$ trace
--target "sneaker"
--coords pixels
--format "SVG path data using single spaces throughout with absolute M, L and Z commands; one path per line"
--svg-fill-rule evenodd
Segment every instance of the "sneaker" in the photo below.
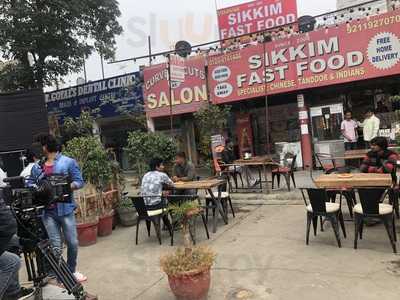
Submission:
M 36 291 L 32 288 L 27 288 L 21 287 L 20 291 L 15 295 L 11 295 L 5 296 L 2 298 L 0 299 L 5 300 L 20 300 L 27 299 L 33 296 L 35 292 Z
M 75 272 L 74 275 L 77 281 L 81 283 L 87 281 L 87 277 L 81 273 L 79 272 Z
M 27 299 L 34 295 L 35 291 L 35 289 L 31 288 L 27 288 L 21 287 L 20 292 L 19 290 L 18 298 L 16 299 L 20 300 Z

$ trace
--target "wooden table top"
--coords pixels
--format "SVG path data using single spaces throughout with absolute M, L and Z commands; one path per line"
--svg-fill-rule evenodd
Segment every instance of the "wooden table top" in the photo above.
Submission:
M 224 180 L 214 179 L 210 179 L 206 180 L 193 181 L 185 182 L 176 182 L 174 185 L 174 189 L 180 190 L 189 189 L 211 189 L 220 185 L 224 184 L 225 182 Z
M 316 186 L 320 188 L 341 188 L 364 187 L 390 187 L 392 184 L 392 178 L 390 174 L 361 173 L 351 173 L 352 177 L 350 178 L 341 178 L 337 176 L 341 174 L 325 174 L 320 176 L 314 181 Z
M 234 163 L 243 163 L 254 162 L 261 163 L 268 162 L 272 162 L 272 160 L 271 156 L 267 155 L 262 155 L 264 156 L 255 156 L 249 159 L 239 159 L 234 161 Z
M 272 160 L 271 156 L 266 155 L 264 156 L 257 156 L 253 157 L 250 159 L 240 159 L 236 160 L 231 164 L 226 164 L 223 166 L 253 166 L 268 165 L 279 166 L 279 163 L 272 161 Z

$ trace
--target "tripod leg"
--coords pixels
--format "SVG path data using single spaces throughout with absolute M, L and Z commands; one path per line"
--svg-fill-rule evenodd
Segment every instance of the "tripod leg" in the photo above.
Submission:
M 39 243 L 38 246 L 43 256 L 50 265 L 52 269 L 69 293 L 74 295 L 77 300 L 82 300 L 86 299 L 86 293 L 83 288 L 83 287 L 76 279 L 70 270 L 66 263 L 62 257 L 58 258 L 51 246 L 49 241 L 46 240 Z

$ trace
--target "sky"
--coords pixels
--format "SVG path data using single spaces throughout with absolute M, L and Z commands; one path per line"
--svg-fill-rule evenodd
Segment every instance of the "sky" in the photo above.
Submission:
M 216 8 L 222 8 L 251 1 L 228 0 L 119 0 L 120 8 L 122 14 L 119 21 L 124 30 L 123 34 L 117 38 L 117 45 L 116 60 L 146 55 L 148 54 L 148 45 L 147 36 L 151 35 L 153 53 L 171 49 L 177 40 L 187 40 L 193 45 L 218 39 L 218 32 L 216 16 Z M 298 16 L 307 15 L 316 15 L 336 10 L 336 0 L 297 0 Z M 139 70 L 139 65 L 148 64 L 148 59 L 135 62 L 129 62 L 111 65 L 104 62 L 105 78 Z M 86 61 L 87 81 L 94 81 L 102 78 L 100 58 L 96 53 Z M 83 72 L 65 77 L 65 87 L 76 85 L 78 77 L 84 77 Z

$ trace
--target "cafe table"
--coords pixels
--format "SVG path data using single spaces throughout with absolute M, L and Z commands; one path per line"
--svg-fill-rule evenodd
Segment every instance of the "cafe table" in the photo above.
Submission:
M 351 173 L 349 174 L 324 174 L 320 176 L 314 180 L 315 185 L 319 188 L 335 188 L 333 189 L 364 187 L 384 187 L 388 188 L 392 186 L 392 179 L 391 174 L 362 173 Z
M 369 150 L 367 149 L 360 149 L 358 150 L 349 150 L 344 152 L 344 156 L 336 156 L 332 158 L 334 159 L 353 160 L 359 160 L 364 159 L 366 155 Z
M 266 186 L 266 188 L 267 194 L 270 190 L 269 189 L 267 177 L 267 170 L 268 168 L 279 167 L 279 163 L 272 161 L 271 157 L 267 155 L 263 156 L 256 156 L 249 159 L 240 159 L 236 160 L 231 164 L 224 164 L 220 166 L 227 167 L 233 166 L 234 168 L 239 166 L 242 167 L 255 167 L 259 168 L 259 188 L 262 192 L 263 189 L 262 184 L 263 182 L 261 176 L 261 169 L 264 174 Z M 247 189 L 252 189 L 255 187 L 250 187 L 248 177 L 246 178 L 247 180 L 248 188 L 244 188 Z
M 221 199 L 221 189 L 224 184 L 226 184 L 226 180 L 214 179 L 207 179 L 203 180 L 184 182 L 178 182 L 174 183 L 174 190 L 188 190 L 192 189 L 199 190 L 205 190 L 210 195 L 213 206 L 217 208 L 225 224 L 228 224 L 228 219 L 227 215 L 222 206 Z M 217 226 L 217 218 L 215 214 L 213 214 L 213 233 L 215 233 Z M 218 195 L 216 196 L 213 191 L 214 188 L 218 188 Z

